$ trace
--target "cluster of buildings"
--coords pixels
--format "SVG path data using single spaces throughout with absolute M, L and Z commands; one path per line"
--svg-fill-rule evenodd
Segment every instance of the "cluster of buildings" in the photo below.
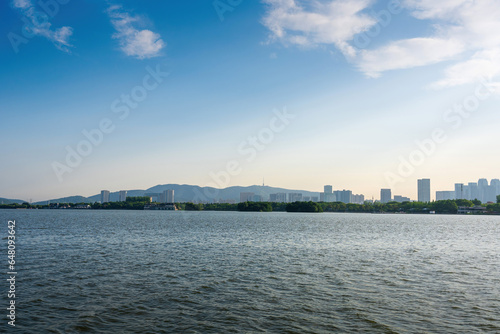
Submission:
M 469 200 L 473 200 L 477 199 L 483 203 L 492 202 L 496 202 L 496 198 L 500 193 L 500 179 L 492 179 L 490 183 L 488 183 L 488 180 L 483 178 L 478 180 L 478 182 L 470 182 L 466 184 L 462 183 L 456 183 L 454 190 L 448 191 L 436 191 L 436 200 L 464 199 Z
M 340 202 L 348 204 L 348 203 L 363 204 L 365 201 L 364 195 L 353 194 L 351 190 L 337 190 L 333 191 L 333 185 L 325 185 L 324 190 L 320 195 L 320 202 Z
M 144 196 L 149 197 L 151 198 L 151 202 L 164 203 L 174 203 L 174 190 L 168 189 L 160 193 L 145 193 Z
M 168 203 L 170 204 L 174 203 L 174 190 L 167 189 L 161 193 L 147 193 L 143 196 L 150 197 L 150 202 L 164 203 Z M 110 191 L 106 190 L 101 190 L 101 204 L 110 202 Z M 119 195 L 118 202 L 125 202 L 127 197 L 127 191 L 121 190 L 118 195 Z
M 418 202 L 431 202 L 431 192 L 430 179 L 418 179 L 417 182 Z M 391 189 L 381 189 L 380 194 L 380 203 L 397 202 L 401 203 L 404 202 L 408 202 L 412 200 L 408 197 L 400 195 L 396 195 L 392 196 L 392 192 Z
M 349 190 L 339 190 L 333 191 L 333 186 L 329 185 L 324 185 L 324 191 L 319 194 L 321 196 L 306 196 L 299 192 L 281 193 L 276 193 L 270 194 L 269 199 L 263 197 L 252 192 L 240 192 L 240 202 L 245 202 L 249 201 L 254 202 L 258 202 L 265 201 L 281 203 L 291 203 L 299 201 L 308 202 L 308 201 L 317 202 L 337 202 L 350 203 L 363 204 L 365 200 L 364 195 L 358 195 L 354 194 Z
M 406 197 L 401 195 L 396 195 L 392 196 L 392 192 L 391 189 L 381 189 L 380 196 L 380 203 L 397 202 L 401 203 L 404 202 L 411 201 L 410 197 Z M 429 195 L 430 197 L 430 192 Z
M 455 183 L 455 189 L 450 191 L 436 191 L 436 201 L 445 200 L 465 199 L 468 200 L 479 200 L 481 203 L 496 202 L 496 198 L 500 193 L 500 179 L 492 179 L 491 182 L 483 178 L 477 182 L 469 182 L 468 184 L 460 183 Z M 418 202 L 431 202 L 431 190 L 430 179 L 417 179 Z M 410 198 L 396 195 L 392 198 L 391 189 L 381 189 L 380 196 L 380 202 L 385 203 L 392 201 L 401 202 L 410 201 Z
M 265 201 L 281 203 L 290 203 L 299 201 L 326 202 L 336 202 L 360 204 L 367 202 L 364 195 L 360 194 L 353 194 L 351 190 L 333 190 L 333 185 L 325 185 L 323 191 L 317 196 L 305 195 L 299 192 L 291 192 L 287 193 L 283 192 L 270 194 L 269 198 L 265 198 L 261 195 L 250 192 L 240 192 L 240 202 L 260 202 Z M 436 191 L 436 201 L 460 199 L 473 200 L 477 199 L 483 203 L 496 202 L 496 198 L 500 193 L 500 179 L 492 179 L 491 182 L 484 178 L 477 181 L 479 182 L 459 183 L 455 183 L 455 189 L 450 191 Z M 418 202 L 431 202 L 431 183 L 430 179 L 417 179 Z M 143 196 L 150 197 L 152 203 L 174 204 L 174 190 L 169 189 L 159 193 L 147 193 Z M 381 189 L 380 194 L 380 203 L 387 203 L 392 201 L 399 202 L 411 201 L 411 198 L 400 195 L 392 195 L 391 189 Z M 110 192 L 107 190 L 101 190 L 101 203 L 105 203 L 110 202 Z M 127 195 L 127 191 L 123 190 L 118 193 L 120 203 L 126 201 Z M 234 203 L 234 200 L 228 200 L 222 202 Z
M 101 204 L 110 202 L 110 191 L 106 190 L 102 190 L 101 193 Z M 122 190 L 120 191 L 119 192 L 119 202 L 125 202 L 127 197 L 127 192 L 126 190 Z
M 293 193 L 276 193 L 270 194 L 268 201 L 270 202 L 284 203 L 289 202 L 303 201 L 307 202 L 309 201 L 318 202 L 319 198 L 316 196 L 305 196 L 301 193 L 295 192 Z M 240 192 L 240 202 L 258 202 L 267 201 L 263 196 L 254 194 L 253 192 Z
M 455 189 L 450 191 L 436 191 L 436 201 L 461 199 L 472 200 L 478 199 L 483 203 L 496 202 L 496 198 L 500 193 L 500 179 L 493 179 L 488 184 L 488 180 L 483 178 L 477 182 L 471 182 L 467 184 L 459 183 L 455 183 Z M 348 190 L 333 190 L 333 185 L 324 185 L 324 191 L 319 194 L 319 198 L 315 196 L 308 197 L 300 193 L 282 193 L 270 194 L 269 202 L 280 202 L 284 203 L 289 202 L 303 201 L 324 202 L 336 202 L 362 204 L 366 202 L 374 202 L 371 200 L 365 200 L 365 196 L 361 194 L 357 195 Z M 417 179 L 417 202 L 431 202 L 431 179 Z M 391 189 L 381 189 L 380 194 L 380 203 L 397 202 L 408 202 L 413 201 L 409 198 L 401 195 L 392 195 Z M 242 192 L 240 195 L 240 202 L 252 201 L 257 202 L 268 200 L 251 192 Z

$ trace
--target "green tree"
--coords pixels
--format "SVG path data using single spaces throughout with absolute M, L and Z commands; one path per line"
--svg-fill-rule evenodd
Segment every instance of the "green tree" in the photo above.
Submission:
M 288 203 L 286 206 L 286 211 L 289 212 L 323 212 L 323 208 L 317 203 L 310 201 L 308 202 L 300 202 Z
M 433 202 L 433 210 L 437 213 L 444 213 L 453 214 L 457 213 L 458 209 L 458 206 L 455 200 L 441 200 L 443 201 L 439 201 Z
M 150 203 L 151 201 L 151 197 L 143 196 L 137 196 L 135 197 L 131 196 L 133 197 L 128 197 L 126 198 L 126 202 L 130 203 L 131 202 L 143 202 Z
M 500 203 L 496 203 L 498 204 L 491 204 L 487 205 L 487 211 L 491 213 L 494 213 L 499 214 L 500 212 Z
M 456 199 L 455 201 L 458 206 L 472 207 L 474 205 L 473 202 L 465 199 Z
M 195 204 L 190 202 L 185 204 L 185 210 L 188 211 L 199 211 L 203 210 L 203 205 L 201 204 Z
M 263 212 L 270 212 L 272 211 L 272 207 L 271 203 L 267 202 L 241 202 L 243 203 L 238 203 L 237 207 L 238 211 L 244 211 Z

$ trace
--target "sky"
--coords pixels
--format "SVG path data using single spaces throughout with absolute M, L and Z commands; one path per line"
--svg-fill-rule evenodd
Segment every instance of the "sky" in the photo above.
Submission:
M 352 0 L 198 0 L 192 1 L 10 0 L 0 2 L 0 139 L 0 197 L 37 201 L 75 195 L 90 196 L 106 190 L 146 189 L 155 185 L 173 183 L 223 187 L 261 184 L 320 192 L 327 184 L 378 200 L 381 188 L 391 188 L 393 194 L 417 198 L 417 178 L 430 178 L 433 199 L 436 190 L 453 190 L 454 183 L 499 178 L 500 64 L 500 2 L 493 0 L 412 0 L 390 1 Z

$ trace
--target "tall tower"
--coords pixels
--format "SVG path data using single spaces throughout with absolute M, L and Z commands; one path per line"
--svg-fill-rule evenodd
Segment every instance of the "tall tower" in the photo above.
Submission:
M 431 200 L 430 196 L 431 192 L 430 187 L 430 179 L 418 179 L 417 183 L 418 189 L 418 201 L 421 202 L 430 202 Z

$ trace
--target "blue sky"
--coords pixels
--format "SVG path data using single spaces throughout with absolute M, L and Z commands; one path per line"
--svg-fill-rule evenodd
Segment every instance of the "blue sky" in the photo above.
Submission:
M 0 197 L 41 200 L 72 195 L 90 196 L 102 190 L 143 189 L 159 184 L 178 183 L 219 186 L 260 184 L 264 176 L 270 186 L 320 191 L 325 183 L 378 199 L 380 188 L 391 188 L 395 194 L 416 198 L 416 179 L 424 177 L 432 178 L 432 190 L 453 190 L 453 183 L 500 177 L 498 147 L 500 51 L 500 4 L 495 1 L 449 0 L 445 1 L 411 0 L 393 2 L 360 0 L 171 1 L 46 1 L 45 9 L 36 1 L 18 0 L 1 2 L 0 76 L 0 125 L 2 168 L 0 175 Z M 98 129 L 103 120 L 111 130 L 91 142 L 82 132 Z M 126 106 L 121 97 L 133 96 L 126 117 L 115 109 Z M 281 122 L 277 132 L 270 125 L 278 115 L 292 115 Z M 74 151 L 79 157 L 68 160 L 68 151 Z M 230 162 L 238 163 L 235 171 L 227 169 Z M 150 73 L 161 72 L 158 82 Z

